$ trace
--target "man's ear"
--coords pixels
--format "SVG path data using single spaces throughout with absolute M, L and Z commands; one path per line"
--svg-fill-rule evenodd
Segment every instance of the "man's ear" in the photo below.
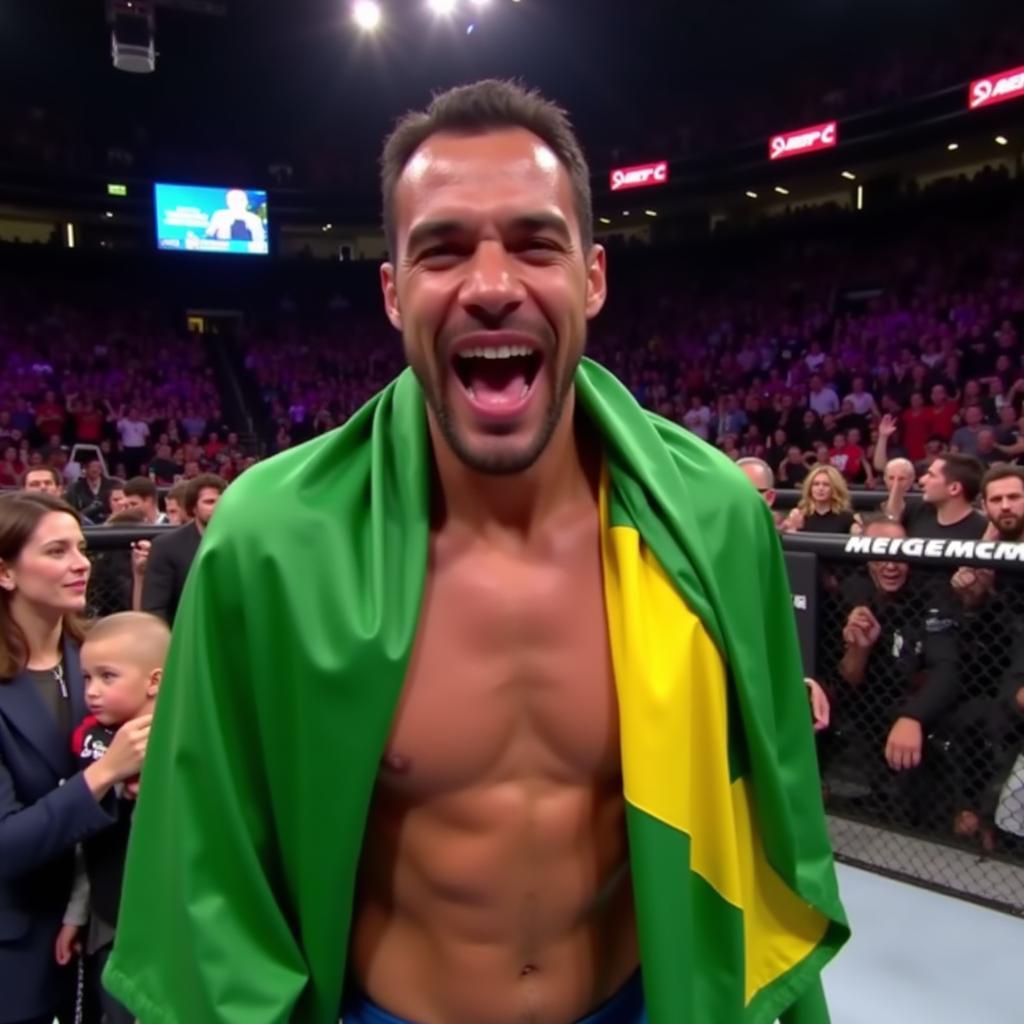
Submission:
M 381 265 L 380 278 L 386 315 L 394 328 L 401 332 L 403 328 L 398 298 L 396 275 L 394 264 L 387 262 Z
M 605 304 L 607 297 L 607 260 L 605 248 L 601 245 L 594 244 L 590 251 L 587 266 L 587 287 L 585 305 L 586 318 L 590 320 L 597 316 Z

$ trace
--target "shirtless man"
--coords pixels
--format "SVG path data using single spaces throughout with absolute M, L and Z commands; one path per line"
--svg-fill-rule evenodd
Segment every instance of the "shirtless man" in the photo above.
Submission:
M 168 704 L 148 761 L 146 797 L 136 817 L 132 857 L 153 878 L 152 858 L 171 845 L 205 852 L 183 874 L 189 892 L 167 903 L 128 868 L 122 928 L 108 981 L 145 1024 L 325 1022 L 334 981 L 346 976 L 344 1024 L 641 1024 L 647 1020 L 640 984 L 638 926 L 627 840 L 619 713 L 609 640 L 599 503 L 604 452 L 576 398 L 587 323 L 606 301 L 606 254 L 593 240 L 587 167 L 560 114 L 545 101 L 499 82 L 454 91 L 458 128 L 437 129 L 428 117 L 411 116 L 393 134 L 384 154 L 385 219 L 393 261 L 382 268 L 383 301 L 425 398 L 432 475 L 425 578 L 406 670 L 369 763 L 368 814 L 357 812 L 353 894 L 332 887 L 348 868 L 322 854 L 346 803 L 362 785 L 353 758 L 321 770 L 328 743 L 340 761 L 359 740 L 344 718 L 385 682 L 354 669 L 341 633 L 347 612 L 331 603 L 341 584 L 305 561 L 312 542 L 341 577 L 366 554 L 356 515 L 351 546 L 333 548 L 340 509 L 325 493 L 281 520 L 258 499 L 280 476 L 255 466 L 226 497 L 225 527 L 208 539 L 190 578 L 169 665 Z M 313 466 L 302 453 L 285 453 L 299 472 L 273 500 L 358 473 L 370 421 L 355 418 L 336 437 L 356 437 L 358 447 Z M 195 727 L 226 750 L 240 731 L 247 739 L 196 785 L 185 764 Z M 245 625 L 253 657 L 209 645 L 205 623 L 211 616 Z M 665 1001 L 651 1024 L 735 1024 L 733 1007 L 688 1023 Z M 196 970 L 176 949 L 189 942 L 219 952 Z M 209 815 L 224 806 L 245 808 L 245 828 L 229 814 L 218 832 Z M 249 582 L 219 575 L 237 560 L 242 567 L 264 566 Z M 342 949 L 344 915 L 349 919 L 347 961 L 324 962 L 322 950 Z M 215 937 L 209 906 L 225 907 L 226 935 Z M 264 647 L 262 621 L 293 645 Z M 366 618 L 351 642 L 367 648 Z M 310 592 L 305 628 L 296 605 Z M 259 601 L 279 611 L 254 619 Z M 272 721 L 276 742 L 268 747 L 263 727 Z M 285 578 L 289 605 L 275 604 Z M 814 921 L 809 950 L 826 926 Z M 373 414 L 373 430 L 393 412 Z
M 605 300 L 605 256 L 581 225 L 569 172 L 531 132 L 519 128 L 474 135 L 437 134 L 426 139 L 399 175 L 394 195 L 395 261 L 382 270 L 388 317 L 403 334 L 407 358 L 425 388 L 439 487 L 420 630 L 367 832 L 351 959 L 355 978 L 373 1001 L 397 1016 L 429 1024 L 504 1024 L 511 1021 L 562 1024 L 579 1019 L 618 991 L 638 966 L 624 827 L 617 714 L 602 593 L 598 511 L 599 454 L 575 429 L 572 377 L 584 349 L 585 321 L 599 312 Z M 510 392 L 527 359 L 460 358 L 461 353 L 521 346 L 544 355 L 527 401 Z

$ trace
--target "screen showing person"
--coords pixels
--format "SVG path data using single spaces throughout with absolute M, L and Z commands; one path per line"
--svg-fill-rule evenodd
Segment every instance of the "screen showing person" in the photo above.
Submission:
M 157 183 L 154 187 L 154 200 L 157 228 L 157 243 L 160 250 L 265 255 L 269 253 L 269 226 L 267 192 L 260 190 L 167 184 Z

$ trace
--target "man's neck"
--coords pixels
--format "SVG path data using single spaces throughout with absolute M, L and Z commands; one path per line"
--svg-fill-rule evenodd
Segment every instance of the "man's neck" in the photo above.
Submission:
M 563 510 L 579 501 L 596 495 L 600 471 L 600 450 L 576 425 L 574 397 L 571 392 L 566 401 L 561 418 L 545 450 L 534 464 L 524 472 L 505 475 L 480 473 L 467 467 L 449 447 L 431 414 L 428 418 L 438 480 L 437 519 L 447 526 L 456 525 L 477 535 L 514 534 L 526 540 L 541 529 Z
M 956 525 L 968 517 L 973 511 L 972 507 L 962 499 L 954 498 L 936 506 L 937 521 L 940 525 L 947 526 Z

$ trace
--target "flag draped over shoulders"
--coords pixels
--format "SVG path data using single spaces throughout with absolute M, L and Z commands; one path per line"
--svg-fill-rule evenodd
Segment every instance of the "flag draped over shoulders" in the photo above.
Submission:
M 338 430 L 256 466 L 231 486 L 208 530 L 181 600 L 134 823 L 116 944 L 104 981 L 144 1024 L 327 1024 L 338 1020 L 360 851 L 374 786 L 416 634 L 427 563 L 430 455 L 422 393 L 408 370 Z M 824 1024 L 828 1019 L 818 973 L 848 937 L 824 822 L 810 722 L 782 557 L 767 508 L 735 467 L 707 444 L 644 411 L 610 373 L 585 359 L 576 376 L 577 403 L 603 440 L 606 466 L 601 505 L 605 599 L 622 729 L 622 775 L 649 1024 Z

